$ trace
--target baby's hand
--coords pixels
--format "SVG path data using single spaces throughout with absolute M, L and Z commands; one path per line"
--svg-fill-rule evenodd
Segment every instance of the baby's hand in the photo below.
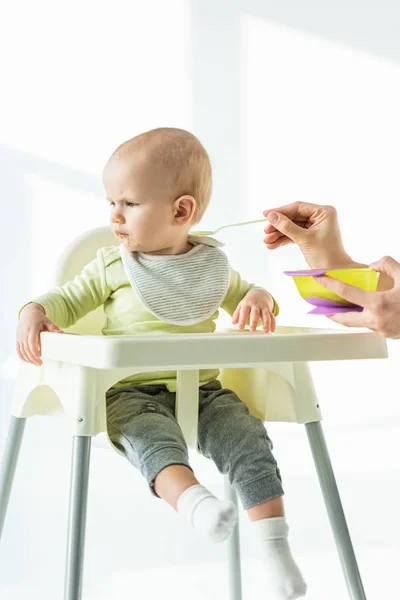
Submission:
M 239 329 L 243 330 L 248 320 L 251 333 L 255 331 L 260 320 L 262 320 L 263 330 L 266 333 L 275 331 L 276 325 L 276 320 L 272 311 L 274 304 L 273 298 L 266 291 L 259 289 L 255 289 L 249 291 L 237 307 L 232 317 L 232 324 L 238 324 Z
M 34 303 L 30 303 L 24 307 L 21 313 L 17 329 L 17 343 L 16 350 L 20 359 L 38 366 L 42 364 L 41 356 L 40 337 L 40 333 L 43 331 L 62 333 L 64 332 L 60 329 L 47 318 L 41 305 Z

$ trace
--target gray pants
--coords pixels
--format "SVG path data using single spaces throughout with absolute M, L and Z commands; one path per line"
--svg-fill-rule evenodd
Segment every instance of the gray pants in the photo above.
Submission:
M 280 472 L 271 451 L 272 445 L 262 421 L 250 415 L 247 407 L 232 390 L 222 389 L 218 380 L 199 387 L 199 412 L 198 433 L 199 447 L 202 455 L 213 460 L 220 472 L 229 475 L 230 484 L 237 492 L 245 510 L 269 499 L 283 495 Z M 175 393 L 169 392 L 165 385 L 132 385 L 108 390 L 106 396 L 108 432 L 112 442 L 143 475 L 147 481 L 153 494 L 157 496 L 154 490 L 154 481 L 159 472 L 169 465 L 178 464 L 191 468 L 188 461 L 188 450 L 181 430 L 175 417 Z

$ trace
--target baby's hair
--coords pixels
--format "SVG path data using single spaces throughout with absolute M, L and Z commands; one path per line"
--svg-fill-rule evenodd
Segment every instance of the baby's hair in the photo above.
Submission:
M 114 152 L 111 158 L 123 155 L 128 155 L 144 150 L 149 159 L 154 162 L 155 167 L 161 167 L 164 172 L 175 199 L 185 195 L 193 196 L 196 202 L 196 208 L 192 223 L 198 223 L 204 214 L 211 198 L 212 186 L 212 169 L 209 157 L 205 149 L 197 137 L 185 130 L 174 128 L 157 128 L 138 135 L 120 145 Z

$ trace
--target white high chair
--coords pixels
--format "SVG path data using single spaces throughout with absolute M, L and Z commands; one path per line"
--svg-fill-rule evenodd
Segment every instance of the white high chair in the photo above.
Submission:
M 366 600 L 364 591 L 320 422 L 321 416 L 307 361 L 383 358 L 387 357 L 386 340 L 372 333 L 285 327 L 278 327 L 275 334 L 240 332 L 216 332 L 212 334 L 180 334 L 165 336 L 101 336 L 105 313 L 100 307 L 69 328 L 64 335 L 46 332 L 41 334 L 43 366 L 39 367 L 22 362 L 13 400 L 11 422 L 3 459 L 3 466 L 0 478 L 0 534 L 4 520 L 26 420 L 29 416 L 62 414 L 69 419 L 73 442 L 64 600 L 79 600 L 81 596 L 90 451 L 92 438 L 101 439 L 117 452 L 107 438 L 105 393 L 114 383 L 135 372 L 163 370 L 177 370 L 177 391 L 176 416 L 189 448 L 197 450 L 198 397 L 199 369 L 217 367 L 221 369 L 220 379 L 223 386 L 234 389 L 253 414 L 265 421 L 297 422 L 305 426 L 351 600 Z M 107 227 L 86 232 L 67 248 L 58 264 L 52 283 L 52 287 L 72 279 L 95 255 L 97 248 L 116 244 L 116 239 Z M 238 525 L 228 541 L 230 600 L 242 600 L 242 593 Z M 225 475 L 226 496 L 237 505 L 237 497 Z

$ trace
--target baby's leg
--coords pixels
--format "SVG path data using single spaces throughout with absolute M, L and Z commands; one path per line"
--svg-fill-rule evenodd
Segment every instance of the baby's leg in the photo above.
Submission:
M 228 474 L 231 484 L 237 492 L 251 520 L 251 526 L 260 542 L 266 566 L 266 576 L 269 583 L 267 596 L 279 600 L 290 600 L 302 597 L 306 592 L 306 585 L 292 556 L 288 542 L 288 527 L 284 515 L 283 492 L 279 470 L 271 451 L 272 446 L 262 421 L 250 415 L 246 406 L 232 391 L 221 389 L 219 382 L 214 382 L 200 388 L 199 441 L 201 452 L 213 460 L 221 473 Z
M 175 509 L 189 520 L 195 528 L 215 541 L 224 541 L 230 534 L 237 519 L 237 511 L 233 504 L 219 501 L 197 481 L 189 464 L 187 446 L 181 430 L 175 418 L 175 394 L 169 393 L 165 386 L 157 385 L 148 386 L 127 386 L 123 388 L 112 389 L 107 392 L 107 412 L 108 432 L 112 442 L 145 477 L 153 494 L 164 499 Z
M 154 489 L 157 495 L 168 503 L 172 507 L 177 511 L 178 500 L 185 490 L 195 485 L 199 485 L 199 483 L 191 469 L 185 466 L 174 464 L 162 469 L 155 478 L 154 485 Z
M 237 521 L 237 511 L 235 505 L 230 502 L 222 502 L 197 481 L 192 471 L 186 467 L 179 465 L 170 465 L 162 470 L 156 477 L 154 488 L 157 494 L 166 501 L 192 524 L 195 529 L 215 542 L 225 541 L 230 535 Z

